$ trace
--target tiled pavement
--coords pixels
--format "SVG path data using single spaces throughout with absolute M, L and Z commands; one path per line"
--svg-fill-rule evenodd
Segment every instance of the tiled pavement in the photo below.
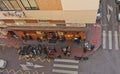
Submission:
M 32 45 L 36 44 L 37 45 L 38 44 L 45 45 L 51 48 L 57 47 L 56 48 L 57 51 L 55 55 L 56 56 L 60 55 L 64 58 L 73 58 L 75 56 L 82 56 L 83 52 L 82 54 L 83 51 L 81 45 L 79 44 L 74 43 L 70 41 L 64 42 L 58 42 L 54 44 L 55 43 L 51 43 L 45 42 L 39 43 L 39 42 L 35 40 L 31 40 L 30 42 L 30 40 L 26 42 L 22 42 L 26 45 L 27 44 L 34 44 Z M 66 56 L 65 57 L 61 50 L 62 47 L 66 47 L 69 46 L 71 47 L 71 52 L 72 52 L 70 57 Z
M 93 51 L 88 51 L 85 55 L 87 56 L 93 53 L 99 48 L 101 44 L 101 41 L 102 37 L 101 39 L 102 31 L 102 27 L 100 25 L 96 24 L 94 25 L 88 25 L 87 39 L 90 43 L 95 45 L 95 47 Z
M 69 57 L 64 56 L 61 51 L 60 48 L 62 47 L 71 46 L 71 50 L 72 52 L 70 57 L 69 58 L 73 58 L 75 56 L 79 56 L 86 55 L 87 56 L 97 50 L 101 44 L 101 26 L 97 25 L 91 25 L 87 27 L 89 28 L 89 29 L 87 33 L 87 37 L 86 35 L 88 41 L 93 44 L 95 45 L 95 49 L 93 51 L 89 51 L 85 54 L 84 55 L 83 50 L 80 44 L 77 44 L 69 41 L 65 42 L 59 42 L 55 44 L 50 43 L 46 42 L 41 43 L 41 44 L 46 45 L 50 47 L 54 47 L 55 46 L 56 47 L 58 52 L 57 51 L 57 55 L 61 54 L 64 58 L 68 58 Z M 8 46 L 13 46 L 14 47 L 23 45 L 28 44 L 38 44 L 40 43 L 35 40 L 30 40 L 26 42 L 22 41 L 19 39 L 12 38 L 8 38 L 6 39 L 0 39 L 0 43 L 3 43 Z

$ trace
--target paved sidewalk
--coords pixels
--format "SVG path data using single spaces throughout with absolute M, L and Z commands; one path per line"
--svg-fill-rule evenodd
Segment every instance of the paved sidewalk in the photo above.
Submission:
M 54 43 L 43 42 L 39 42 L 36 40 L 28 40 L 27 42 L 23 41 L 22 40 L 18 38 L 19 39 L 11 38 L 12 37 L 5 39 L 0 39 L 0 43 L 4 43 L 6 46 L 10 46 L 14 47 L 26 45 L 30 44 L 33 45 L 38 45 L 39 44 L 47 46 L 53 49 L 55 46 L 57 50 L 57 52 L 55 56 L 62 55 L 63 58 L 74 58 L 74 56 L 80 56 L 78 57 L 84 56 L 88 56 L 94 52 L 100 47 L 101 43 L 101 30 L 102 30 L 100 25 L 88 25 L 88 32 L 86 33 L 87 37 L 86 35 L 87 39 L 85 40 L 89 41 L 90 44 L 94 44 L 95 46 L 94 50 L 89 50 L 85 53 L 83 53 L 83 50 L 82 41 L 81 44 L 78 44 L 71 41 L 62 42 L 58 42 L 54 44 Z M 71 49 L 71 53 L 70 57 L 66 56 L 65 57 L 61 50 L 62 47 L 66 47 L 69 46 L 71 47 L 70 51 Z
M 93 51 L 88 51 L 86 54 L 87 56 L 93 53 L 100 47 L 101 43 L 101 39 L 102 31 L 102 27 L 101 26 L 97 24 L 98 25 L 94 24 L 96 25 L 89 25 L 89 29 L 87 35 L 87 39 L 91 44 L 95 45 L 95 47 Z
M 52 49 L 55 47 L 57 51 L 55 54 L 55 58 L 56 57 L 59 55 L 61 55 L 63 59 L 64 58 L 74 58 L 74 56 L 82 56 L 83 52 L 82 54 L 83 51 L 81 45 L 82 44 L 78 44 L 70 41 L 62 42 L 53 43 L 43 42 L 39 42 L 35 40 L 30 40 L 26 42 L 23 41 L 23 45 L 31 44 L 32 45 L 38 45 L 39 44 L 47 46 Z M 71 53 L 70 57 L 68 56 L 64 56 L 64 55 L 61 50 L 61 48 L 69 46 L 71 47 L 70 51 L 71 49 Z

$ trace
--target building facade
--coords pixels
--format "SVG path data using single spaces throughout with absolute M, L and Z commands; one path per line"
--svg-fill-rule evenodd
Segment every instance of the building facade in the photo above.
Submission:
M 87 29 L 86 24 L 94 24 L 96 21 L 97 12 L 99 7 L 99 0 L 0 0 L 0 26 L 2 31 L 2 28 L 4 32 L 8 31 L 13 31 L 20 37 L 22 37 L 23 36 L 25 32 L 33 36 L 33 38 L 39 37 L 40 35 L 42 39 L 43 33 L 55 32 L 58 35 L 65 35 L 69 39 L 79 34 L 82 35 L 84 39 L 84 33 L 85 33 Z M 6 31 L 5 30 L 6 28 Z

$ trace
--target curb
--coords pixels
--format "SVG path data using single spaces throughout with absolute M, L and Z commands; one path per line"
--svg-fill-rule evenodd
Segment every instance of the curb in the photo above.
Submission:
M 89 54 L 87 55 L 90 56 L 97 51 L 99 51 L 97 50 L 101 47 L 102 39 L 102 38 L 101 36 L 100 43 L 98 46 L 99 47 L 97 47 Z M 101 27 L 101 31 L 102 31 L 102 27 L 100 26 L 98 27 Z M 102 32 L 101 35 L 102 36 Z

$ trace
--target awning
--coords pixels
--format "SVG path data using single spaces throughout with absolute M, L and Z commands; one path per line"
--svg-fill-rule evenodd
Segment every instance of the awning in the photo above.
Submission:
M 45 31 L 86 31 L 87 29 L 87 27 L 50 27 L 46 26 L 46 27 L 41 26 L 43 27 L 39 26 L 10 26 L 6 29 L 11 30 L 32 30 Z

